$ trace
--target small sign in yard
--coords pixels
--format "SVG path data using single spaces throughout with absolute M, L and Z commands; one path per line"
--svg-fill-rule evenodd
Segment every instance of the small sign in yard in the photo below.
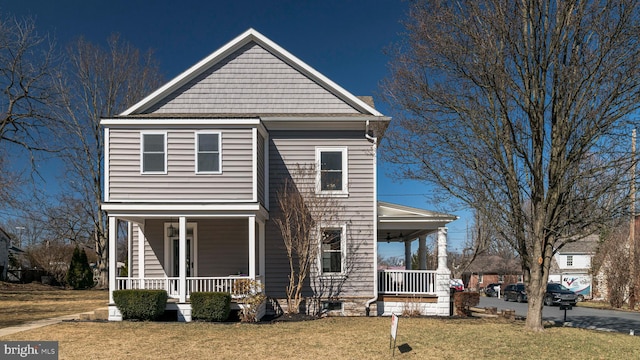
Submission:
M 392 313 L 391 319 L 392 319 L 391 325 L 390 344 L 390 349 L 392 346 L 393 352 L 393 356 L 395 356 L 396 339 L 398 326 L 398 317 L 397 315 Z

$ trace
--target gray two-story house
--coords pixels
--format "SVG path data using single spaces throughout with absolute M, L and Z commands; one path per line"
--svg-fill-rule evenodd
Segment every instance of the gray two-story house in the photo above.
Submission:
M 424 300 L 425 313 L 448 315 L 448 274 L 445 250 L 441 251 L 441 266 L 436 270 L 424 269 L 384 275 L 377 270 L 377 242 L 390 238 L 406 241 L 437 232 L 441 249 L 446 248 L 446 226 L 455 216 L 376 202 L 376 154 L 378 138 L 391 120 L 375 109 L 370 99 L 354 96 L 255 30 L 251 29 L 236 38 L 116 117 L 102 119 L 105 135 L 105 197 L 102 206 L 109 216 L 109 254 L 117 254 L 116 229 L 118 221 L 128 222 L 128 275 L 116 274 L 116 258 L 112 256 L 109 263 L 110 320 L 122 319 L 112 297 L 112 290 L 138 288 L 165 289 L 172 300 L 168 306 L 177 310 L 179 320 L 190 320 L 189 293 L 196 291 L 232 291 L 235 280 L 246 279 L 260 281 L 271 299 L 282 302 L 288 282 L 289 265 L 281 234 L 273 220 L 280 212 L 276 196 L 286 179 L 301 180 L 291 173 L 301 166 L 315 170 L 306 180 L 314 183 L 315 195 L 335 198 L 341 209 L 329 224 L 322 224 L 319 233 L 331 235 L 331 244 L 318 240 L 318 260 L 304 291 L 312 297 L 314 283 L 336 280 L 341 284 L 320 297 L 318 306 L 329 304 L 332 312 L 343 314 L 388 314 L 406 301 L 382 296 L 417 296 Z

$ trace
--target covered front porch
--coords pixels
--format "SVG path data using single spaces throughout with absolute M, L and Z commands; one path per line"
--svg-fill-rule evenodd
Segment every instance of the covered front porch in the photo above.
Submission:
M 457 218 L 457 216 L 378 201 L 378 208 L 377 239 L 378 243 L 403 243 L 405 251 L 403 268 L 385 268 L 378 265 L 377 288 L 378 297 L 377 306 L 379 315 L 401 314 L 406 311 L 417 312 L 423 315 L 430 315 L 449 316 L 450 286 L 450 271 L 447 267 L 447 230 L 446 225 Z M 428 264 L 427 257 L 427 236 L 436 234 L 437 244 L 437 264 Z M 414 264 L 411 244 L 418 241 L 417 263 Z
M 142 214 L 137 211 L 130 213 L 109 211 L 109 254 L 118 254 L 118 242 L 116 237 L 119 223 L 126 222 L 126 272 L 116 273 L 116 256 L 110 256 L 109 271 L 110 320 L 121 320 L 121 316 L 113 301 L 113 291 L 127 289 L 150 289 L 165 290 L 170 300 L 166 309 L 178 310 L 178 320 L 191 321 L 190 295 L 194 292 L 229 292 L 235 297 L 237 282 L 255 281 L 263 286 L 265 270 L 265 223 L 267 215 L 259 205 L 256 211 L 211 210 L 206 212 L 182 211 L 175 209 L 170 213 L 166 210 Z M 237 308 L 238 303 L 231 304 Z

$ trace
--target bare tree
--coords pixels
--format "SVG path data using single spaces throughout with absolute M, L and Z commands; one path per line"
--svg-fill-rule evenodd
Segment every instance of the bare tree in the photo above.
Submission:
M 43 270 L 52 276 L 58 284 L 65 284 L 66 275 L 69 268 L 70 262 L 75 246 L 70 244 L 66 244 L 58 241 L 47 241 L 27 249 L 26 256 L 33 269 Z
M 121 40 L 117 34 L 108 39 L 106 48 L 93 44 L 81 39 L 68 48 L 69 67 L 67 71 L 68 77 L 59 83 L 60 88 L 66 90 L 64 103 L 69 149 L 65 156 L 65 162 L 68 167 L 66 175 L 69 193 L 74 194 L 82 205 L 78 209 L 91 220 L 93 239 L 98 257 L 97 265 L 100 273 L 97 287 L 106 287 L 108 274 L 108 235 L 107 218 L 105 212 L 100 209 L 100 204 L 103 199 L 103 166 L 104 136 L 100 124 L 100 118 L 113 116 L 124 110 L 160 85 L 161 79 L 157 65 L 150 52 L 143 54 L 127 42 Z
M 624 223 L 612 228 L 602 235 L 602 239 L 599 245 L 596 253 L 592 260 L 591 269 L 594 280 L 597 284 L 594 283 L 594 288 L 600 290 L 605 290 L 606 294 L 598 294 L 604 296 L 612 307 L 619 308 L 630 298 L 632 288 L 630 287 L 629 270 L 631 261 L 630 256 L 629 238 L 630 230 L 628 224 Z M 636 257 L 635 263 L 637 269 L 640 262 Z M 636 230 L 636 237 L 640 232 Z
M 10 17 L 0 18 L 0 86 L 2 90 L 0 94 L 0 142 L 5 143 L 11 143 L 29 151 L 42 150 L 50 150 L 52 145 L 50 138 L 50 131 L 57 122 L 54 110 L 58 100 L 54 85 L 57 58 L 54 52 L 54 45 L 46 36 L 42 36 L 37 33 L 34 20 L 30 18 L 20 19 Z
M 36 154 L 58 151 L 60 147 L 55 143 L 53 134 L 60 124 L 55 112 L 60 98 L 55 86 L 60 57 L 56 55 L 54 43 L 47 36 L 37 33 L 34 18 L 17 18 L 3 15 L 0 19 L 0 149 L 2 156 L 0 163 L 0 201 L 11 208 L 15 203 L 20 186 L 25 183 L 24 178 L 29 170 L 20 163 L 11 164 L 10 160 L 29 159 L 31 167 L 32 175 L 37 173 L 35 162 Z M 13 169 L 20 168 L 18 172 Z
M 541 332 L 543 299 L 553 253 L 565 243 L 593 233 L 611 218 L 621 217 L 626 208 L 629 180 L 625 173 L 631 166 L 625 123 L 640 104 L 640 54 L 638 1 L 616 0 L 607 2 L 585 1 L 434 0 L 412 2 L 406 27 L 406 41 L 398 46 L 391 64 L 392 76 L 382 85 L 386 98 L 397 110 L 395 128 L 387 133 L 388 144 L 387 159 L 397 164 L 403 176 L 434 184 L 439 194 L 460 201 L 479 212 L 520 255 L 529 301 L 526 327 Z
M 277 193 L 278 213 L 274 218 L 274 222 L 280 231 L 283 239 L 289 264 L 289 282 L 286 288 L 287 308 L 287 313 L 299 313 L 301 304 L 304 299 L 303 294 L 303 288 L 308 277 L 318 260 L 321 246 L 331 246 L 335 240 L 332 232 L 324 232 L 323 227 L 334 226 L 339 217 L 341 206 L 337 197 L 316 194 L 315 181 L 316 175 L 315 166 L 296 164 L 290 168 L 291 178 L 286 178 Z

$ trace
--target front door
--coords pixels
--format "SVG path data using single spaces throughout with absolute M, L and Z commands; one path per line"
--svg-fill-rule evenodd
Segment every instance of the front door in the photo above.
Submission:
M 172 261 L 172 272 L 171 276 L 176 277 L 180 276 L 179 248 L 179 238 L 171 238 L 171 247 L 172 253 L 171 257 Z M 191 277 L 193 273 L 193 266 L 194 266 L 192 254 L 193 254 L 193 241 L 191 237 L 186 237 L 186 277 Z

